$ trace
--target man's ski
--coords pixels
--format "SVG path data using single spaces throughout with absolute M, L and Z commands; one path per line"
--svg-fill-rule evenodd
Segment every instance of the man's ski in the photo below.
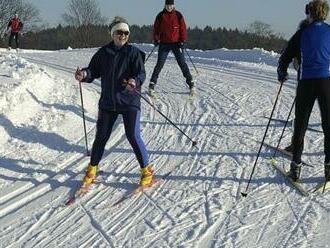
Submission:
M 287 151 L 284 149 L 279 147 L 277 148 L 274 146 L 264 142 L 263 145 L 273 150 L 276 150 L 282 154 L 286 156 L 290 159 L 292 159 L 293 154 L 291 152 Z M 302 163 L 304 166 L 313 167 L 313 166 L 303 161 L 302 162 Z
M 327 190 L 330 189 L 330 181 L 326 182 L 325 180 L 324 182 L 320 183 L 313 188 L 312 193 L 323 193 Z
M 309 196 L 309 194 L 299 183 L 294 181 L 288 176 L 288 172 L 287 172 L 283 169 L 277 165 L 276 166 L 276 162 L 273 158 L 271 162 L 271 163 L 274 168 L 289 182 L 292 186 L 304 196 Z
M 271 121 L 274 121 L 284 123 L 287 121 L 282 119 L 271 118 Z M 319 130 L 309 127 L 307 127 L 308 130 L 320 133 L 323 133 L 321 132 L 323 131 Z M 292 125 L 292 121 L 288 121 L 288 125 Z M 269 119 L 269 117 L 265 116 L 261 116 L 264 118 Z

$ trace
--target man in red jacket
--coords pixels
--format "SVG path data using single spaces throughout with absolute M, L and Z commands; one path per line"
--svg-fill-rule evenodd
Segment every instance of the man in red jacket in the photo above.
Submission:
M 18 50 L 19 46 L 19 42 L 18 37 L 19 33 L 23 26 L 23 24 L 20 20 L 17 13 L 15 15 L 9 22 L 7 26 L 7 31 L 10 27 L 11 29 L 11 33 L 9 39 L 9 49 L 11 49 L 11 47 L 12 39 L 14 38 L 16 43 L 16 47 Z
M 159 45 L 157 62 L 150 80 L 149 89 L 149 94 L 153 97 L 156 83 L 160 72 L 163 67 L 166 60 L 169 52 L 172 51 L 182 72 L 184 77 L 186 78 L 186 82 L 189 87 L 191 95 L 195 93 L 194 83 L 192 80 L 192 76 L 187 65 L 185 61 L 184 52 L 184 43 L 187 37 L 186 25 L 184 19 L 182 15 L 179 11 L 175 10 L 174 0 L 165 0 L 165 8 L 157 16 L 154 23 L 153 34 L 153 38 L 155 46 Z

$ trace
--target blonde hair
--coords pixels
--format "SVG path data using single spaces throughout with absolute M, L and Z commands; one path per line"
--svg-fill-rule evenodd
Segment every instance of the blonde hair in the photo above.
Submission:
M 320 21 L 324 21 L 327 17 L 329 10 L 329 6 L 326 0 L 314 0 L 310 2 L 308 6 L 309 8 L 310 15 L 313 20 Z

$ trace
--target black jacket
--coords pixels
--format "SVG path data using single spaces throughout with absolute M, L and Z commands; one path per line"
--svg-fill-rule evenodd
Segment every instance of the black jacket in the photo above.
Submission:
M 126 111 L 132 109 L 140 109 L 140 97 L 133 91 L 129 91 L 123 83 L 124 79 L 134 78 L 137 86 L 136 90 L 140 92 L 141 91 L 141 87 L 146 77 L 144 63 L 145 53 L 132 45 L 126 44 L 122 47 L 118 49 L 112 42 L 107 45 L 100 48 L 92 58 L 87 68 L 84 69 L 87 71 L 87 76 L 84 81 L 90 83 L 96 78 L 101 77 L 101 96 L 99 102 L 99 108 L 102 109 L 112 111 Z

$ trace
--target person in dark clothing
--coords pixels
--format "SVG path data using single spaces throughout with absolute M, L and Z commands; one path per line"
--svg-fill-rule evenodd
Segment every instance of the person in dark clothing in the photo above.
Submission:
M 279 82 L 284 83 L 288 78 L 287 69 L 292 59 L 296 57 L 299 63 L 298 75 L 298 83 L 296 100 L 294 129 L 293 142 L 293 157 L 290 166 L 289 176 L 295 181 L 299 181 L 301 170 L 301 159 L 304 143 L 304 138 L 310 116 L 315 100 L 317 99 L 320 109 L 322 123 L 322 127 L 324 135 L 324 151 L 325 155 L 324 166 L 325 177 L 326 181 L 330 181 L 330 74 L 329 70 L 330 60 L 330 26 L 324 22 L 328 14 L 329 8 L 327 1 L 319 0 L 312 0 L 308 6 L 312 23 L 305 28 L 297 31 L 289 41 L 288 45 L 280 57 L 277 71 Z
M 19 33 L 22 29 L 23 28 L 23 24 L 16 13 L 15 15 L 9 22 L 7 26 L 7 31 L 10 27 L 11 28 L 11 32 L 9 38 L 8 49 L 11 49 L 12 45 L 12 40 L 15 39 L 16 47 L 17 50 L 19 47 Z
M 310 17 L 309 8 L 309 4 L 306 4 L 305 9 L 306 18 L 301 21 L 300 22 L 298 26 L 298 30 L 306 28 L 312 21 Z M 300 66 L 297 58 L 293 58 L 293 65 L 294 69 L 298 72 Z M 285 150 L 291 153 L 293 152 L 293 137 L 292 135 L 291 142 L 288 146 L 285 147 Z M 299 75 L 297 72 L 297 81 L 299 81 Z M 293 125 L 295 121 L 294 119 L 293 123 Z
M 111 24 L 111 29 L 110 33 L 113 41 L 99 49 L 92 58 L 87 68 L 77 69 L 74 77 L 80 82 L 86 82 L 90 83 L 96 78 L 101 78 L 101 96 L 99 102 L 99 113 L 97 123 L 96 136 L 93 144 L 90 163 L 83 181 L 83 187 L 87 187 L 95 181 L 99 163 L 103 155 L 105 146 L 111 134 L 115 122 L 118 116 L 122 115 L 127 138 L 132 147 L 140 166 L 142 175 L 140 182 L 140 186 L 147 186 L 151 184 L 153 179 L 153 169 L 148 160 L 148 154 L 144 143 L 140 134 L 140 98 L 136 91 L 140 92 L 143 83 L 146 77 L 144 63 L 145 54 L 137 48 L 128 43 L 130 31 L 126 20 L 120 17 L 116 17 Z
M 153 30 L 153 38 L 155 46 L 159 45 L 157 62 L 152 74 L 150 81 L 149 87 L 149 91 L 150 95 L 153 95 L 159 74 L 163 67 L 167 58 L 169 52 L 172 51 L 181 70 L 192 95 L 195 93 L 195 87 L 192 76 L 190 72 L 189 68 L 185 60 L 184 53 L 184 44 L 186 40 L 187 36 L 186 26 L 185 21 L 183 16 L 180 12 L 175 9 L 174 0 L 165 0 L 165 7 L 157 16 L 154 23 Z

